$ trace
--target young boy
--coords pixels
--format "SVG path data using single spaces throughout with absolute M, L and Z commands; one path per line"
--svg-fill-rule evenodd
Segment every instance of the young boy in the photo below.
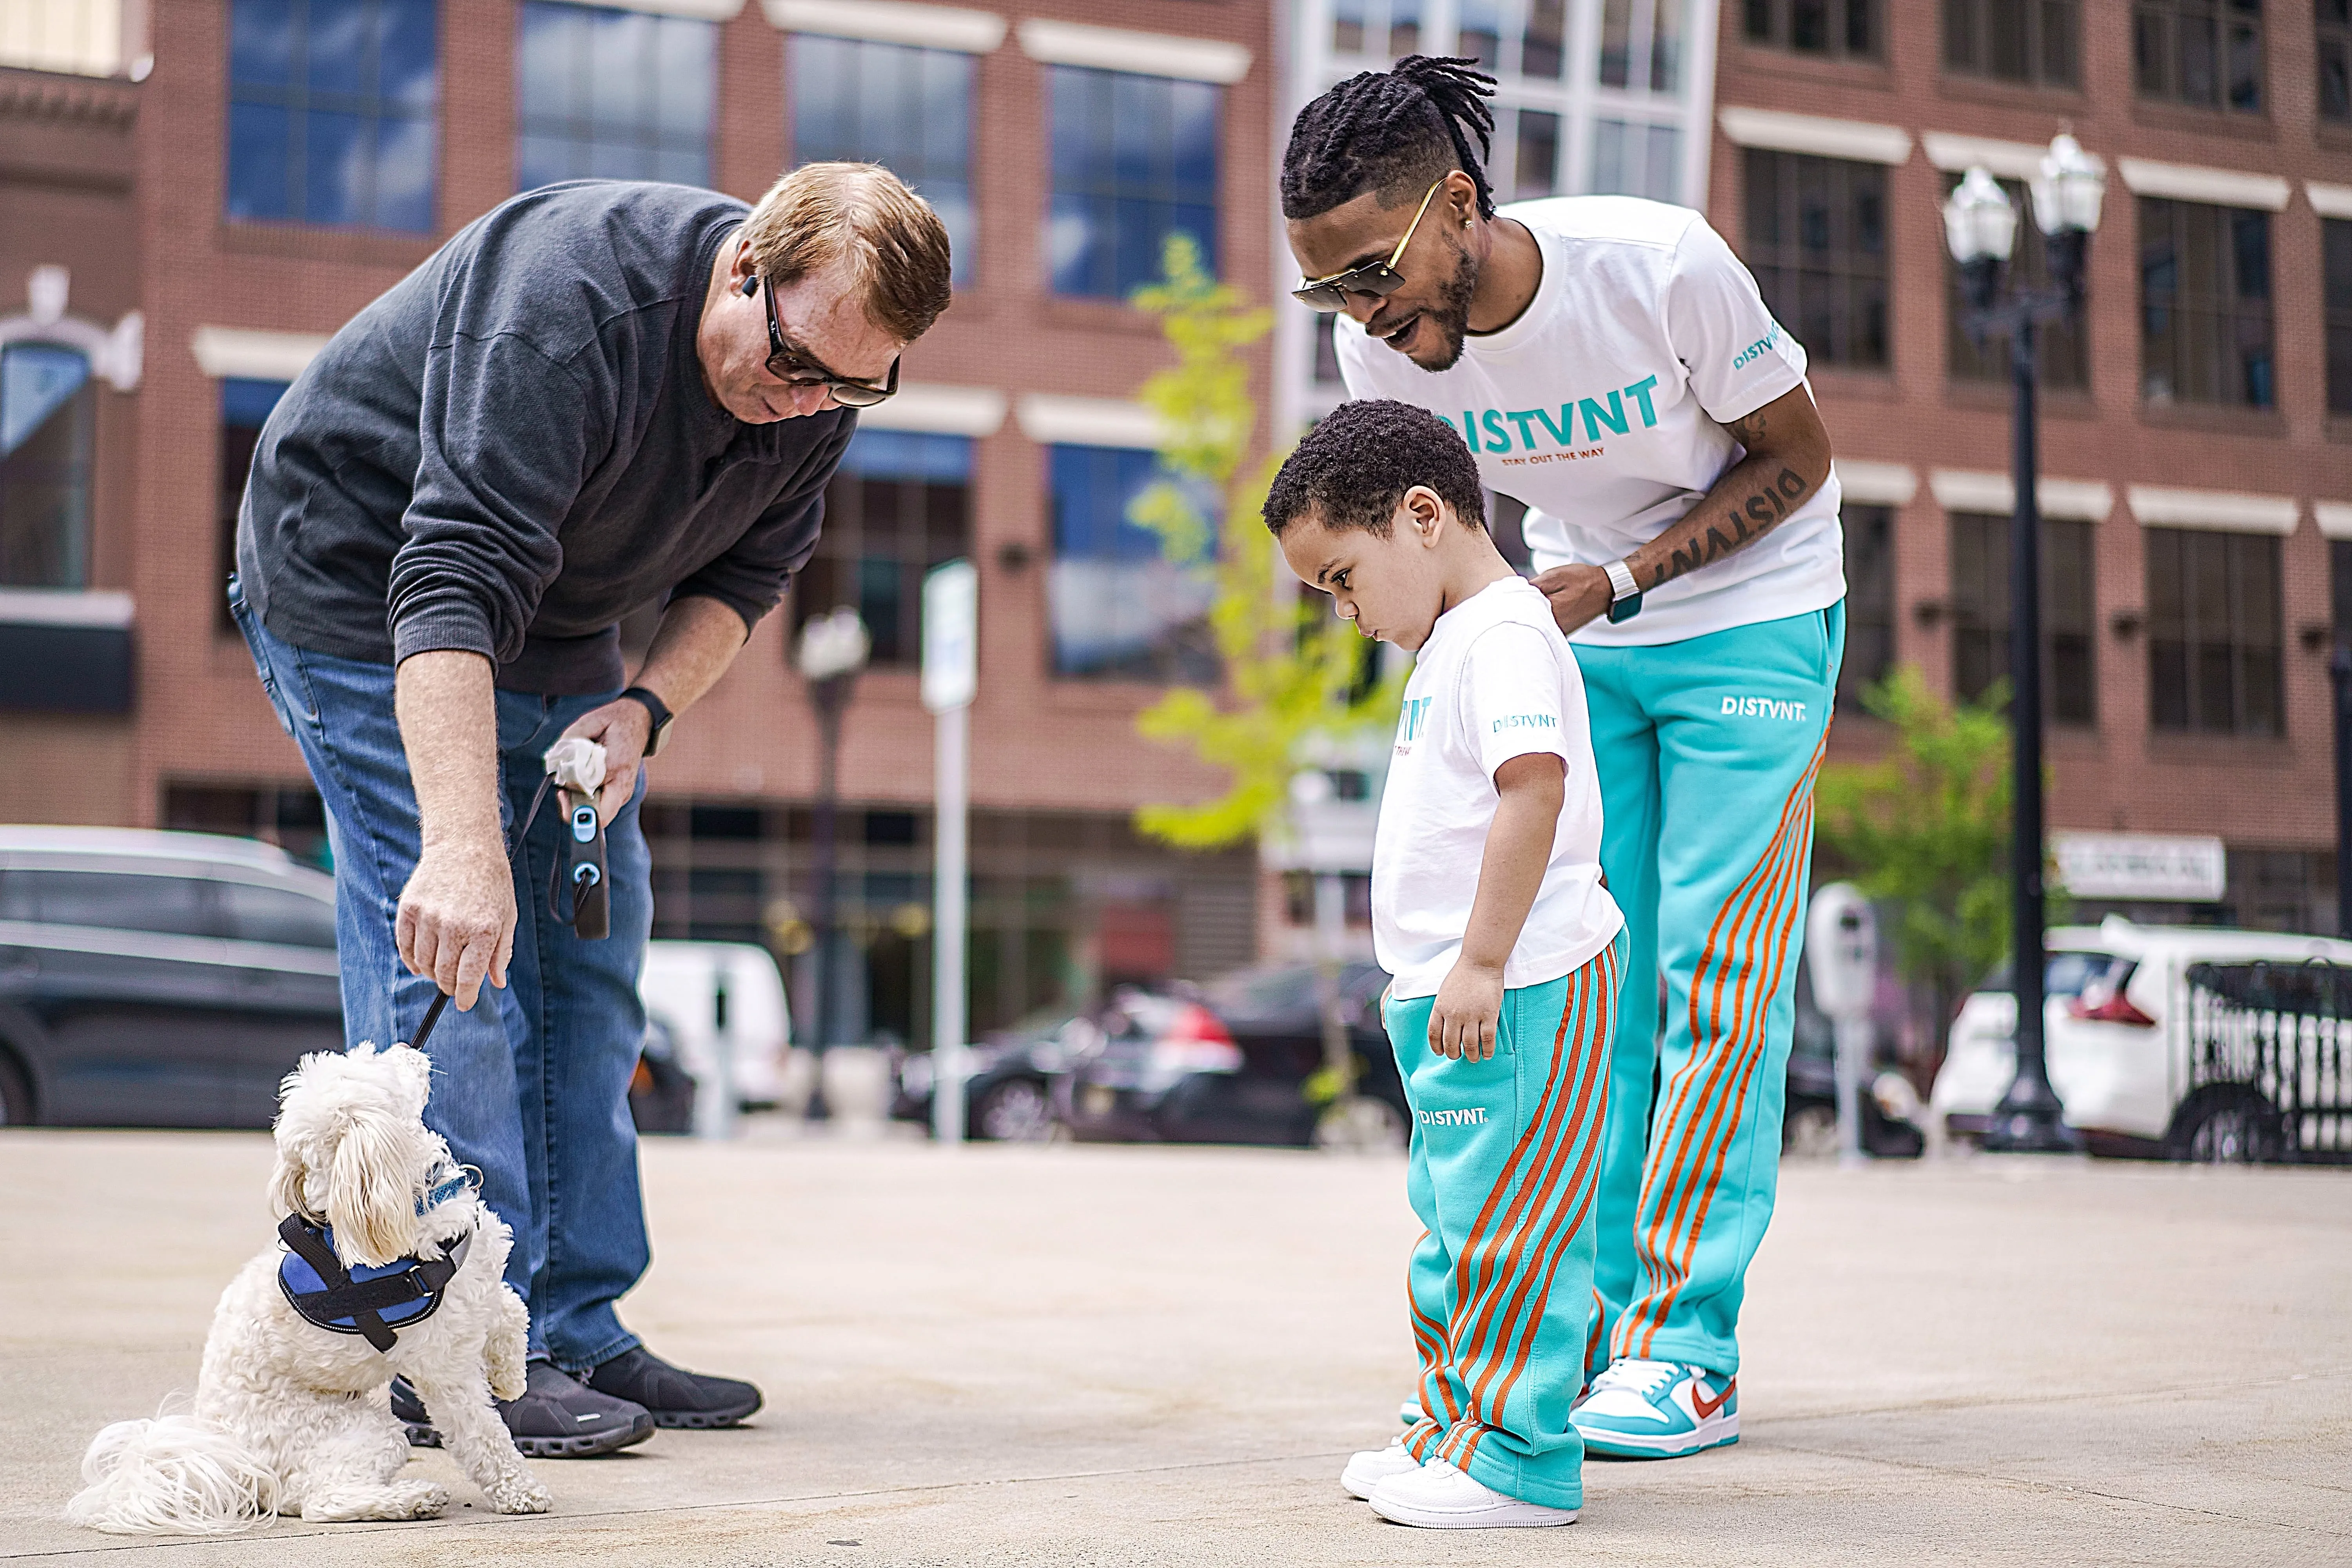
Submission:
M 1423 1367 L 1411 1424 L 1389 1447 L 1355 1455 L 1341 1481 L 1391 1521 L 1441 1529 L 1570 1524 L 1580 1504 L 1582 1444 L 1568 1416 L 1584 1369 L 1592 1310 L 1593 1224 L 1607 1051 L 1622 959 L 1622 919 L 1600 877 L 1601 805 L 1578 666 L 1542 594 L 1514 574 L 1485 531 L 1479 471 L 1456 431 L 1427 411 L 1394 401 L 1345 403 L 1311 431 L 1272 481 L 1264 513 L 1292 569 L 1364 633 L 1415 653 L 1374 839 L 1372 908 L 1376 956 L 1393 977 L 1384 1016 L 1414 1115 L 1407 1194 L 1426 1231 L 1409 1259 L 1412 1328 Z

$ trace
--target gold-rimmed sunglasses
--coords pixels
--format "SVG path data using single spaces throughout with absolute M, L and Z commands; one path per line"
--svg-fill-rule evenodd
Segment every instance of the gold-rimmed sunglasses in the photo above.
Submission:
M 1396 267 L 1435 194 L 1446 182 L 1442 178 L 1429 188 L 1402 237 L 1386 261 L 1378 260 L 1355 266 L 1318 279 L 1305 279 L 1292 291 L 1295 298 L 1320 313 L 1344 311 L 1348 294 L 1386 298 L 1406 281 Z

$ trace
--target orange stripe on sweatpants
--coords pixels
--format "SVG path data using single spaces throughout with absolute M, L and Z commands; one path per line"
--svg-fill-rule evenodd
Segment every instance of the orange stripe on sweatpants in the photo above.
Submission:
M 1723 957 L 1707 959 L 1716 974 L 1704 1053 L 1709 1064 L 1698 1110 L 1694 1109 L 1665 1174 L 1666 1185 L 1644 1243 L 1652 1287 L 1622 1332 L 1629 1353 L 1648 1354 L 1668 1307 L 1685 1284 L 1697 1237 L 1689 1222 L 1703 1174 L 1712 1167 L 1719 1175 L 1723 1151 L 1738 1128 L 1737 1116 L 1727 1122 L 1725 1111 L 1744 1100 L 1745 1087 L 1763 1042 L 1761 1025 L 1774 987 L 1757 984 L 1769 963 L 1759 950 L 1769 940 L 1784 900 L 1801 871 L 1809 814 L 1801 808 L 1811 768 L 1784 805 L 1781 824 L 1764 863 L 1765 881 L 1750 894 Z M 1690 1005 L 1694 1066 L 1701 1058 L 1696 984 Z M 1726 989 L 1732 991 L 1730 1028 L 1724 1029 L 1723 1003 Z
M 1786 798 L 1773 840 L 1720 910 L 1694 969 L 1688 999 L 1692 1050 L 1663 1117 L 1653 1111 L 1654 1126 L 1671 1127 L 1689 1110 L 1695 1091 L 1703 1103 L 1717 1097 L 1731 1067 L 1729 1054 L 1721 1049 L 1722 996 L 1736 972 L 1744 982 L 1751 963 L 1732 964 L 1731 952 L 1746 947 L 1752 955 L 1756 939 L 1787 878 L 1792 839 L 1810 836 L 1810 785 L 1825 752 L 1826 731 L 1805 771 Z M 1646 1321 L 1654 1338 L 1656 1303 L 1684 1282 L 1661 1270 L 1661 1263 L 1676 1250 L 1667 1222 L 1679 1211 L 1686 1212 L 1696 1122 L 1694 1118 L 1670 1159 L 1653 1150 L 1637 1206 L 1654 1215 L 1641 1247 L 1651 1289 L 1628 1311 L 1612 1336 L 1629 1354 Z M 1735 995 L 1735 1017 L 1743 1010 Z
M 1770 861 L 1777 862 L 1749 929 L 1733 996 L 1733 1032 L 1708 1041 L 1714 1062 L 1706 1096 L 1710 1111 L 1702 1131 L 1696 1116 L 1678 1150 L 1673 1180 L 1679 1192 L 1670 1215 L 1663 1208 L 1653 1229 L 1654 1289 L 1635 1315 L 1636 1326 L 1624 1336 L 1629 1348 L 1638 1332 L 1645 1357 L 1690 1276 L 1692 1262 L 1728 1156 L 1742 1123 L 1748 1088 L 1767 1047 L 1769 1009 L 1785 970 L 1811 836 L 1811 784 L 1825 752 L 1826 731 L 1811 760 L 1787 799 Z M 1715 1009 L 1717 1019 L 1727 974 L 1717 973 Z M 1696 995 L 1692 1002 L 1696 1055 Z M 1696 1156 L 1692 1154 L 1693 1132 L 1699 1133 Z
M 1521 1315 L 1534 1282 L 1534 1271 L 1527 1267 L 1531 1229 L 1557 1188 L 1559 1171 L 1579 1142 L 1576 1134 L 1581 1130 L 1583 1152 L 1570 1184 L 1580 1181 L 1597 1149 L 1595 1101 L 1606 1096 L 1605 1051 L 1591 1050 L 1589 1039 L 1580 1038 L 1574 1052 L 1585 1059 L 1577 1087 L 1575 1105 L 1550 1157 L 1531 1176 L 1526 1195 L 1532 1201 L 1524 1206 L 1525 1226 L 1517 1232 L 1500 1289 L 1488 1300 L 1473 1340 L 1474 1345 L 1486 1342 L 1488 1323 L 1496 1326 L 1492 1346 L 1476 1357 L 1477 1374 L 1469 1388 L 1471 1410 L 1480 1415 L 1501 1408 L 1501 1400 L 1488 1401 L 1486 1390 L 1501 1366 L 1512 1324 L 1526 1325 Z M 1607 978 L 1613 964 L 1613 950 L 1605 950 L 1596 974 L 1590 964 L 1581 973 L 1562 1023 L 1561 1048 L 1566 1048 L 1566 1019 L 1571 1016 L 1584 1021 L 1607 1015 L 1607 1005 L 1595 995 L 1613 995 Z M 1558 1245 L 1559 1221 L 1568 1205 L 1551 1204 L 1551 1219 L 1533 1236 L 1535 1258 Z M 1498 1305 L 1504 1309 L 1498 1321 L 1494 1315 Z

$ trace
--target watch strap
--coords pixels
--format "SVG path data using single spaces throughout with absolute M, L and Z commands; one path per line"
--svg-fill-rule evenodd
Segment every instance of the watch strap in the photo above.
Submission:
M 658 752 L 674 716 L 664 702 L 656 695 L 643 687 L 632 686 L 621 694 L 622 698 L 636 701 L 646 709 L 651 720 L 651 730 L 645 755 L 650 757 Z
M 1612 591 L 1612 602 L 1622 601 L 1637 595 L 1640 591 L 1631 568 L 1623 559 L 1605 563 L 1603 570 L 1611 584 Z

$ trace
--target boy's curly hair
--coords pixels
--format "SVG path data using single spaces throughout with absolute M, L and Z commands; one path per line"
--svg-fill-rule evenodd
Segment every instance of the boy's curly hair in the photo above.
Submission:
M 1423 408 L 1391 399 L 1346 402 L 1316 425 L 1280 467 L 1270 486 L 1262 511 L 1269 530 L 1278 538 L 1292 522 L 1312 511 L 1328 529 L 1357 528 L 1387 537 L 1397 505 L 1411 488 L 1424 485 L 1451 505 L 1466 524 L 1485 529 L 1483 490 L 1476 465 L 1462 438 L 1450 424 Z

